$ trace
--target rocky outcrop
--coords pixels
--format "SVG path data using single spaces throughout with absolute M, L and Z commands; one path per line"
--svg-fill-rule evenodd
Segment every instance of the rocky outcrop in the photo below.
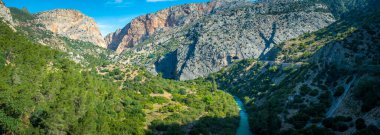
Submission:
M 36 24 L 41 24 L 45 25 L 46 29 L 52 32 L 72 39 L 90 42 L 101 47 L 106 48 L 106 45 L 104 40 L 99 30 L 95 21 L 91 18 L 85 15 L 78 11 L 74 10 L 70 10 L 58 9 L 60 10 L 55 10 L 43 12 L 36 14 L 36 19 L 34 20 Z
M 11 25 L 15 24 L 13 22 L 13 21 L 10 11 L 5 5 L 2 1 L 3 0 L 0 0 L 0 18 L 4 19 L 2 20 Z
M 117 52 L 120 53 L 126 48 L 130 48 L 140 43 L 151 36 L 155 33 L 165 31 L 175 27 L 184 26 L 193 22 L 202 17 L 215 11 L 215 9 L 222 7 L 224 5 L 233 3 L 237 1 L 246 1 L 244 0 L 215 0 L 209 3 L 193 4 L 189 4 L 178 6 L 176 6 L 159 11 L 158 12 L 140 16 L 134 19 L 122 29 L 120 29 L 113 33 L 111 33 L 105 37 L 105 40 L 108 45 L 108 48 Z
M 157 31 L 171 28 L 172 27 L 179 26 L 190 23 L 204 15 L 210 13 L 212 10 L 212 8 L 205 4 L 189 4 L 187 5 L 173 7 L 159 11 L 160 12 L 144 15 L 132 20 L 132 22 L 122 29 L 110 34 L 106 36 L 105 41 L 109 44 L 108 48 L 116 51 L 120 53 L 124 50 L 124 48 L 132 47 L 156 32 Z

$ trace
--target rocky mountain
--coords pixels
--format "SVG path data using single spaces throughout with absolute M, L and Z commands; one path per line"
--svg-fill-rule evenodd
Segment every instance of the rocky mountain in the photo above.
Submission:
M 212 12 L 188 24 L 181 27 L 175 27 L 169 30 L 158 31 L 144 40 L 139 44 L 125 50 L 123 54 L 125 56 L 121 62 L 142 64 L 153 72 L 162 73 L 164 77 L 185 80 L 193 79 L 204 76 L 217 71 L 237 60 L 249 58 L 253 58 L 266 57 L 269 49 L 275 45 L 287 40 L 308 32 L 312 32 L 327 26 L 335 21 L 333 14 L 329 12 L 328 7 L 324 3 L 303 1 L 295 1 L 283 3 L 255 3 L 235 1 L 234 4 L 222 4 Z
M 181 27 L 191 23 L 204 16 L 213 12 L 217 9 L 222 7 L 223 5 L 236 3 L 237 0 L 215 0 L 209 3 L 193 4 L 189 4 L 171 7 L 157 12 L 141 16 L 134 19 L 122 29 L 120 29 L 113 33 L 108 34 L 105 38 L 106 43 L 108 44 L 108 48 L 117 52 L 120 53 L 126 49 L 131 48 L 147 39 L 154 34 L 158 32 L 165 31 L 172 28 L 177 27 Z M 239 0 L 244 1 L 246 0 Z
M 86 42 L 90 42 L 101 47 L 106 48 L 106 44 L 99 30 L 95 21 L 91 18 L 83 14 L 79 11 L 74 10 L 70 10 L 58 9 L 59 10 L 55 10 L 38 13 L 34 16 L 37 18 L 35 18 L 33 23 L 39 24 L 43 24 L 46 28 L 48 30 L 56 34 L 67 37 L 71 39 L 84 41 Z
M 13 21 L 10 11 L 5 5 L 2 1 L 3 0 L 0 0 L 0 18 L 4 19 L 2 20 L 9 24 L 13 25 Z
M 259 135 L 335 134 L 380 135 L 380 13 L 378 0 L 260 0 L 253 2 L 237 0 L 214 0 L 208 3 L 176 6 L 136 18 L 124 28 L 107 36 L 105 49 L 98 46 L 103 41 L 92 19 L 77 11 L 69 10 L 55 10 L 34 14 L 15 8 L 9 8 L 10 13 L 0 0 L 0 15 L 13 19 L 17 32 L 11 30 L 6 23 L 0 22 L 0 134 L 176 134 L 235 134 L 239 124 L 239 112 L 232 95 L 242 100 L 248 114 L 249 128 L 243 127 Z M 118 55 L 106 49 L 117 51 Z

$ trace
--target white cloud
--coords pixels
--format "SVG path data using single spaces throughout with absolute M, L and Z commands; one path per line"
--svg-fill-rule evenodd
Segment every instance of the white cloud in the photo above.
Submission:
M 147 0 L 147 2 L 164 2 L 175 1 L 177 0 Z

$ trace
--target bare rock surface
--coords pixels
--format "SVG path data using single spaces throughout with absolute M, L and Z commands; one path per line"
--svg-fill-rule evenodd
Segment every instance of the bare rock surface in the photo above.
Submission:
M 74 10 L 56 9 L 58 10 L 55 10 L 43 12 L 36 14 L 36 18 L 35 20 L 37 24 L 39 23 L 45 25 L 46 29 L 52 32 L 72 39 L 90 42 L 101 47 L 106 48 L 106 45 L 104 40 L 99 30 L 95 21 L 91 18 L 85 15 L 78 11 Z
M 3 0 L 0 0 L 0 18 L 4 19 L 2 20 L 11 25 L 15 25 L 14 24 L 10 11 L 5 5 L 2 1 Z

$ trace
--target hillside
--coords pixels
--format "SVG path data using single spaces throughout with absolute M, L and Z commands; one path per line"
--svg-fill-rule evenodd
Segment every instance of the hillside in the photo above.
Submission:
M 1 49 L 0 66 L 1 73 L 0 78 L 0 134 L 23 134 L 27 133 L 40 134 L 117 134 L 121 133 L 130 134 L 144 134 L 152 132 L 171 133 L 234 133 L 236 129 L 237 115 L 237 109 L 231 96 L 215 89 L 211 83 L 205 80 L 199 80 L 187 82 L 180 82 L 156 77 L 137 67 L 126 67 L 120 70 L 121 66 L 111 70 L 105 67 L 100 72 L 111 72 L 106 74 L 100 73 L 95 70 L 88 70 L 70 60 L 70 54 L 68 54 L 53 50 L 40 44 L 32 42 L 21 33 L 15 33 L 6 24 L 0 23 L 0 45 Z M 134 77 L 129 76 L 131 71 Z
M 123 96 L 125 92 L 118 91 L 116 85 L 102 79 L 93 73 L 83 70 L 80 66 L 65 58 L 68 55 L 31 42 L 20 34 L 14 32 L 7 26 L 1 22 L 0 29 L 1 70 L 0 80 L 0 132 L 7 134 L 23 134 L 27 133 L 44 134 L 55 134 L 70 133 L 75 134 L 108 133 L 119 133 L 125 131 L 132 133 L 143 133 L 144 129 L 139 125 L 143 125 L 143 118 L 135 116 L 143 116 L 142 110 L 137 108 L 129 108 L 121 103 L 122 100 L 134 97 L 133 95 Z M 121 118 L 126 120 L 120 121 Z
M 380 105 L 377 100 L 379 94 L 377 90 L 378 86 L 380 64 L 379 62 L 380 56 L 379 31 L 380 27 L 379 12 L 367 15 L 357 15 L 340 20 L 327 27 L 316 32 L 306 34 L 278 45 L 271 50 L 275 58 L 244 60 L 236 63 L 220 72 L 213 75 L 217 80 L 220 88 L 238 95 L 244 99 L 250 113 L 251 130 L 258 134 L 298 134 L 302 133 L 327 134 L 350 134 L 354 133 L 361 134 L 378 134 L 380 130 L 378 128 Z
M 35 18 L 33 23 L 37 24 L 41 24 L 48 30 L 56 34 L 70 38 L 70 39 L 79 40 L 92 43 L 99 46 L 99 47 L 106 48 L 106 44 L 95 21 L 91 18 L 85 15 L 79 11 L 71 10 L 63 10 L 59 9 L 57 10 L 48 11 L 35 14 Z

